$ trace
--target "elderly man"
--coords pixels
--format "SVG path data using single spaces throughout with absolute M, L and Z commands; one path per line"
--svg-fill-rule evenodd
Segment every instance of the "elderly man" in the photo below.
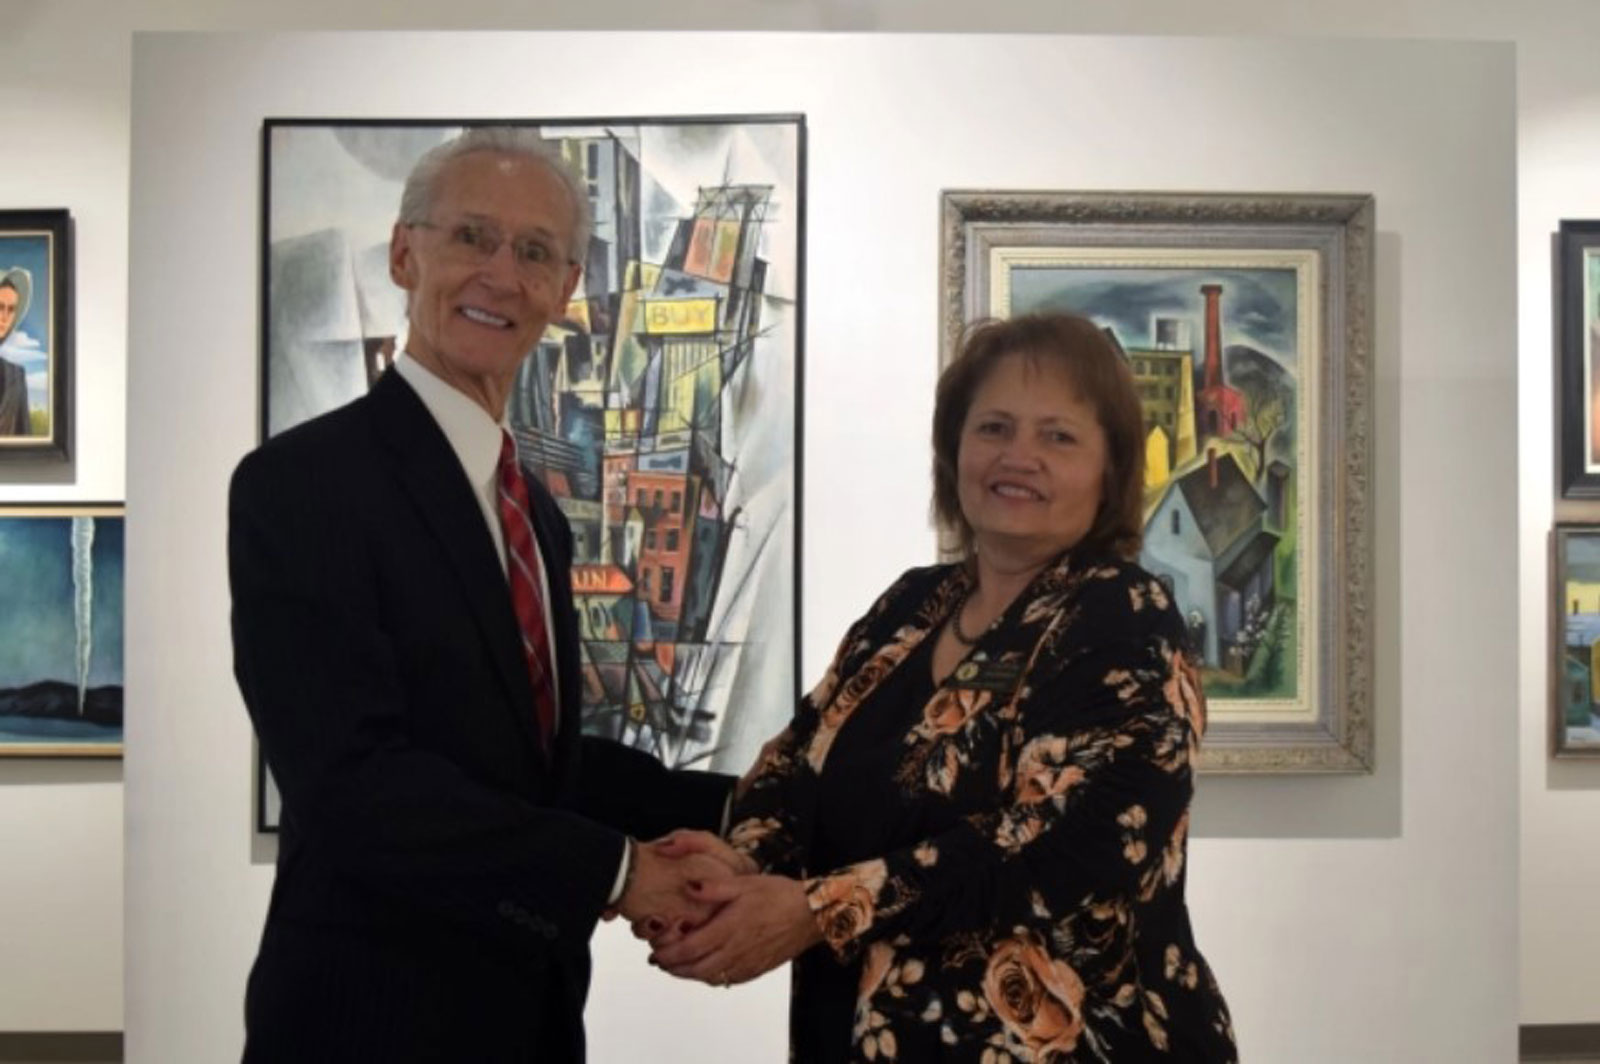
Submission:
M 25 369 L 21 366 L 0 356 L 0 436 L 18 436 L 31 434 Z M 9 340 L 27 312 L 32 286 L 30 273 L 24 268 L 14 267 L 0 272 L 0 345 Z
M 285 804 L 277 880 L 246 999 L 246 1062 L 582 1061 L 589 936 L 602 913 L 614 909 L 631 920 L 694 921 L 705 916 L 684 899 L 686 882 L 727 873 L 709 859 L 670 860 L 632 841 L 683 826 L 717 827 L 731 781 L 719 776 L 668 772 L 645 754 L 579 735 L 579 655 L 569 580 L 571 531 L 551 497 L 519 467 L 504 416 L 518 366 L 574 292 L 589 236 L 583 189 L 531 131 L 479 128 L 428 152 L 408 178 L 390 245 L 390 277 L 409 294 L 409 334 L 404 351 L 364 398 L 274 438 L 241 462 L 232 482 L 229 543 L 236 675 Z

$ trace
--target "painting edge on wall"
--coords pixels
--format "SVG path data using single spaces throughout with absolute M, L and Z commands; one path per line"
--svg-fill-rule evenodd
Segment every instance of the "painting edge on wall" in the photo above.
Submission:
M 14 384 L 23 387 L 22 417 L 31 421 L 26 434 L 15 434 L 0 425 L 0 462 L 65 462 L 71 459 L 73 418 L 71 381 L 74 368 L 74 339 L 72 218 L 66 208 L 46 209 L 0 210 L 0 244 L 8 237 L 43 237 L 46 266 L 32 271 L 7 262 L 0 252 L 0 282 L 18 293 L 19 304 L 14 324 L 0 321 L 0 361 L 0 415 L 9 418 L 6 394 Z M 13 342 L 29 313 L 42 299 L 48 301 L 43 317 L 42 355 L 28 360 L 42 362 L 42 370 L 17 363 L 4 357 L 15 349 Z M 43 410 L 26 401 L 33 389 L 27 378 L 42 373 L 45 377 L 39 395 Z M 23 335 L 30 345 L 40 345 L 40 338 Z
M 1600 499 L 1600 364 L 1600 290 L 1589 279 L 1600 260 L 1600 220 L 1562 220 L 1555 238 L 1555 326 L 1553 335 L 1557 338 L 1559 395 L 1556 440 L 1559 492 L 1566 499 Z
M 64 741 L 58 742 L 0 741 L 0 758 L 121 758 L 125 742 L 120 738 L 115 741 Z M 113 517 L 125 521 L 125 507 L 122 502 L 0 503 L 0 520 L 13 517 L 44 518 Z M 125 723 L 122 707 L 118 706 L 117 717 Z M 124 704 L 123 691 L 119 688 L 118 697 Z
M 1550 754 L 1559 759 L 1600 759 L 1600 728 L 1594 727 L 1596 699 L 1594 686 L 1597 676 L 1595 655 L 1600 652 L 1600 628 L 1590 626 L 1589 660 L 1568 651 L 1569 619 L 1580 615 L 1600 619 L 1600 581 L 1595 582 L 1595 610 L 1568 609 L 1569 545 L 1577 538 L 1592 540 L 1600 552 L 1600 523 L 1559 523 L 1551 530 L 1549 555 L 1550 567 Z M 1589 707 L 1583 715 L 1589 719 L 1582 727 L 1596 734 L 1590 739 L 1574 738 L 1572 713 L 1580 704 Z M 1580 683 L 1585 688 L 1580 695 L 1573 685 Z

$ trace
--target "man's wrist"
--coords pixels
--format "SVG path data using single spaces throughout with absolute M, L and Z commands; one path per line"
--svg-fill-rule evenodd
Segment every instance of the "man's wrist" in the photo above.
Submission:
M 637 873 L 638 863 L 638 843 L 630 836 L 624 836 L 624 847 L 616 878 L 607 903 L 610 908 L 620 904 L 632 886 Z

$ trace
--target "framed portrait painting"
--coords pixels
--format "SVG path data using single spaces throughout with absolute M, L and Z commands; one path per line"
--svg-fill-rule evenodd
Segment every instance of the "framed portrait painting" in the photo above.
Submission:
M 579 285 L 565 313 L 527 353 L 508 403 L 508 419 L 523 463 L 539 475 L 566 515 L 574 536 L 573 588 L 581 642 L 584 729 L 651 752 L 666 764 L 742 772 L 767 737 L 783 728 L 797 696 L 800 387 L 802 359 L 805 124 L 799 115 L 467 121 L 268 120 L 263 131 L 262 433 L 269 437 L 362 395 L 405 347 L 406 295 L 389 277 L 388 248 L 405 178 L 423 153 L 476 124 L 513 125 L 537 130 L 586 190 L 594 222 Z M 280 806 L 264 770 L 259 801 L 261 827 L 271 828 Z
M 123 735 L 123 508 L 116 504 L 0 505 L 0 756 L 121 756 Z
M 1600 757 L 1600 648 L 1600 525 L 1558 525 L 1552 535 L 1552 633 L 1553 663 L 1552 750 L 1556 757 Z
M 1226 773 L 1366 772 L 1372 769 L 1369 468 L 1374 204 L 1366 195 L 1197 194 L 950 191 L 942 194 L 943 358 L 952 357 L 969 322 L 1039 311 L 1067 311 L 1092 319 L 1109 335 L 1131 369 L 1144 411 L 1144 535 L 1140 563 L 1167 586 L 1186 622 L 1211 709 L 1200 767 Z
M 0 460 L 66 460 L 70 450 L 70 376 L 72 361 L 71 235 L 69 213 L 63 209 L 0 211 Z
M 1556 312 L 1560 354 L 1560 416 L 1559 421 L 1560 487 L 1563 497 L 1579 499 L 1600 498 L 1600 221 L 1562 221 L 1558 236 L 1559 293 Z

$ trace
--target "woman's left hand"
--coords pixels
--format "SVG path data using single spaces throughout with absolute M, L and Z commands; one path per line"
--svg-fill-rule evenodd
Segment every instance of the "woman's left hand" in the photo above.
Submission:
M 747 875 L 700 883 L 690 891 L 694 900 L 721 907 L 705 924 L 681 936 L 669 935 L 656 939 L 650 961 L 673 975 L 723 987 L 745 982 L 785 963 L 823 939 L 812 914 L 803 885 L 798 880 L 772 875 Z

